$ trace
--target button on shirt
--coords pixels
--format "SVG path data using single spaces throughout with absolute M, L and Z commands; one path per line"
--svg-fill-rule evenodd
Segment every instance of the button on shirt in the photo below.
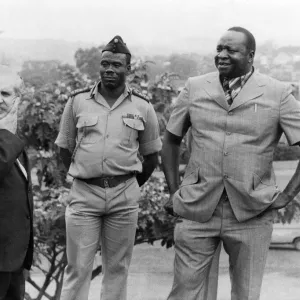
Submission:
M 82 93 L 77 95 L 69 100 L 66 106 L 62 117 L 60 130 L 56 143 L 59 147 L 69 149 L 74 159 L 71 164 L 69 171 L 70 175 L 76 178 L 91 178 L 106 175 L 112 176 L 125 174 L 142 171 L 142 164 L 138 157 L 138 152 L 143 156 L 160 151 L 161 147 L 161 141 L 159 135 L 159 127 L 156 115 L 152 105 L 146 101 L 132 94 L 130 88 L 126 86 L 124 93 L 119 97 L 111 108 L 98 90 L 97 84 L 90 93 Z

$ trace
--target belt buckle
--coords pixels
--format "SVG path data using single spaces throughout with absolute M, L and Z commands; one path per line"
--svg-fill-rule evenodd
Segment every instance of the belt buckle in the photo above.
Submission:
M 109 183 L 108 178 L 104 178 L 103 180 L 104 186 L 105 188 L 109 188 L 110 187 Z

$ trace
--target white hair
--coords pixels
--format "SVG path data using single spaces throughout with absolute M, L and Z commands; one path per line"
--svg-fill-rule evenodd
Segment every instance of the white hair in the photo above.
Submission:
M 20 96 L 24 88 L 24 83 L 22 79 L 17 70 L 6 65 L 0 64 L 0 76 L 1 80 L 5 82 L 7 79 L 7 82 L 11 84 L 13 81 L 13 87 L 16 94 L 16 95 Z

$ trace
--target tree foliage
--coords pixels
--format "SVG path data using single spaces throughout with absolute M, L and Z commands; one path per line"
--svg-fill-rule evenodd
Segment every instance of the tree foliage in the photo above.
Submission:
M 50 300 L 54 300 L 59 299 L 62 286 L 62 281 L 66 264 L 65 226 L 64 217 L 65 208 L 64 199 L 68 192 L 68 188 L 61 186 L 57 188 L 49 187 L 40 188 L 40 186 L 35 186 L 34 191 L 34 202 L 35 206 L 34 217 L 34 244 L 35 248 L 34 265 L 44 276 L 42 284 L 39 284 L 29 275 L 26 280 L 36 289 L 36 295 L 33 299 L 29 294 L 26 294 L 26 299 L 31 299 L 38 300 L 46 298 Z M 53 294 L 50 294 L 49 289 L 50 283 L 55 286 Z
M 80 71 L 82 73 L 88 75 L 91 80 L 96 81 L 99 79 L 99 69 L 102 51 L 103 47 L 105 46 L 100 46 L 98 47 L 94 47 L 86 49 L 79 49 L 75 52 L 75 56 L 76 66 Z
M 195 58 L 190 55 L 186 54 L 174 54 L 170 56 L 168 60 L 170 64 L 169 65 L 169 71 L 173 73 L 177 74 L 183 78 L 186 79 L 189 77 L 198 75 L 199 73 L 198 62 Z
M 60 65 L 59 61 L 53 60 L 49 61 L 28 61 L 24 62 L 21 73 L 20 74 L 24 81 L 26 82 L 30 82 L 31 86 L 37 89 L 41 88 L 44 84 L 48 83 L 49 84 L 55 83 L 56 81 L 60 79 L 60 76 L 58 68 Z
M 139 203 L 139 209 L 138 225 L 136 235 L 135 243 L 138 244 L 147 242 L 148 243 L 153 244 L 154 241 L 161 240 L 162 246 L 166 246 L 168 248 L 173 245 L 173 231 L 175 223 L 175 219 L 166 214 L 162 208 L 164 203 L 169 196 L 167 189 L 166 183 L 164 178 L 152 176 L 143 186 L 141 189 L 141 199 Z
M 65 208 L 62 198 L 68 191 L 70 185 L 66 179 L 66 173 L 54 142 L 58 134 L 60 119 L 70 91 L 92 84 L 90 80 L 79 72 L 73 67 L 68 65 L 58 64 L 49 77 L 43 77 L 50 65 L 46 62 L 32 62 L 24 64 L 22 73 L 26 87 L 22 100 L 20 108 L 19 134 L 27 140 L 31 163 L 35 174 L 34 191 L 34 235 L 35 255 L 34 266 L 44 274 L 44 280 L 42 285 L 37 284 L 29 274 L 27 280 L 37 291 L 37 295 L 33 300 L 39 300 L 43 297 L 54 300 L 59 298 L 64 268 L 66 264 L 64 213 Z M 37 84 L 38 71 L 31 76 L 30 68 L 33 64 L 41 73 L 41 79 Z M 51 283 L 56 283 L 54 295 L 49 295 L 47 289 Z M 30 295 L 26 295 L 27 299 L 32 299 Z

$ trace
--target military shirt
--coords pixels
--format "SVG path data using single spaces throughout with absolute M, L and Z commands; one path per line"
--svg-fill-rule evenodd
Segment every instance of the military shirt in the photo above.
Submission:
M 98 91 L 98 83 L 88 92 L 80 93 L 69 99 L 64 110 L 61 121 L 59 134 L 55 142 L 59 147 L 67 149 L 74 155 L 69 170 L 69 174 L 76 178 L 92 178 L 107 175 L 112 176 L 125 174 L 142 171 L 142 163 L 138 157 L 138 153 L 143 156 L 157 152 L 161 150 L 161 140 L 159 134 L 159 127 L 156 114 L 151 103 L 133 94 L 131 90 L 127 85 L 122 95 L 117 100 L 111 108 L 104 98 Z

